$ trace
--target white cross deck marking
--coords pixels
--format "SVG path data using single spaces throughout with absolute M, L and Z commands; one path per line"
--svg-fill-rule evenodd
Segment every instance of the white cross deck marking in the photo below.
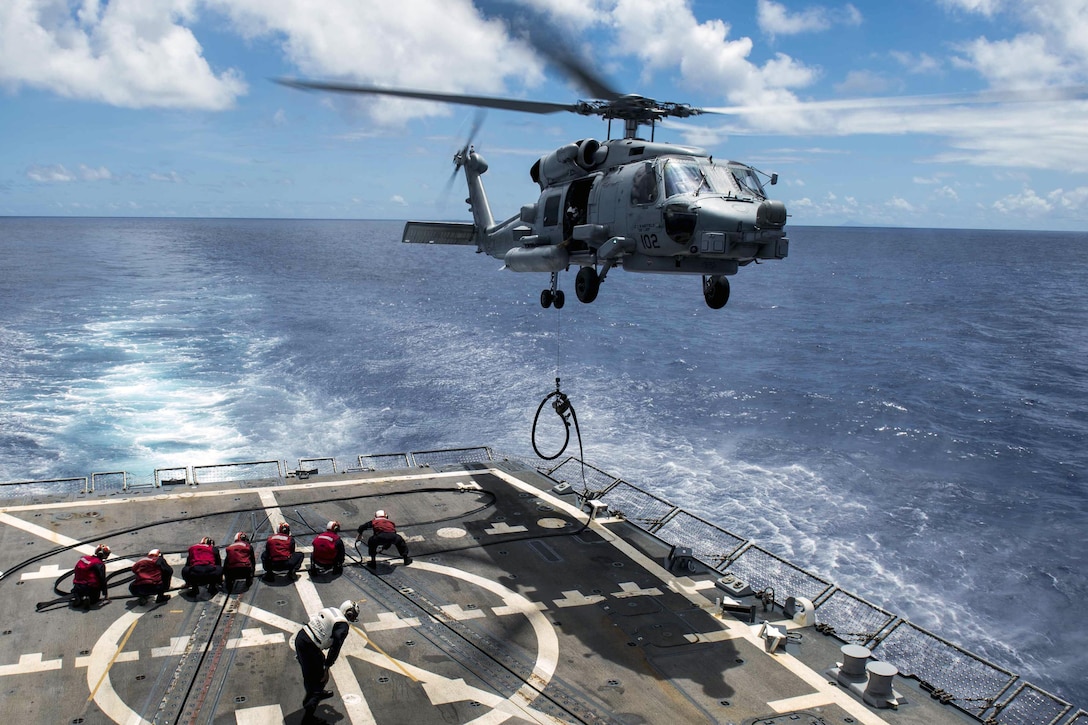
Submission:
M 406 618 L 401 618 L 396 614 L 392 612 L 377 612 L 378 621 L 361 624 L 362 628 L 368 632 L 374 632 L 405 628 L 414 628 L 420 626 L 420 620 L 414 617 Z
M 498 535 L 514 533 L 522 533 L 528 530 L 525 526 L 519 525 L 510 526 L 504 522 L 496 522 L 489 528 L 484 530 L 486 534 L 493 535 Z
M 60 669 L 62 665 L 62 659 L 48 660 L 43 661 L 42 657 L 42 653 L 30 653 L 21 655 L 18 664 L 10 665 L 0 666 L 0 676 L 43 672 Z
M 559 608 L 590 605 L 598 603 L 606 598 L 602 595 L 591 595 L 587 597 L 576 590 L 568 590 L 561 592 L 565 595 L 564 599 L 553 600 L 553 604 Z
M 451 619 L 457 621 L 461 621 L 482 618 L 487 615 L 482 611 L 477 609 L 471 610 L 465 610 L 457 604 L 444 605 L 439 607 L 444 614 Z
M 612 593 L 612 596 L 618 598 L 628 598 L 638 596 L 660 596 L 662 593 L 660 589 L 654 588 L 640 588 L 636 583 L 630 582 L 624 582 L 619 584 L 621 591 Z
M 139 661 L 139 651 L 122 651 L 115 656 L 114 663 Z M 75 658 L 74 665 L 77 668 L 88 667 L 91 663 L 91 656 L 80 656 Z

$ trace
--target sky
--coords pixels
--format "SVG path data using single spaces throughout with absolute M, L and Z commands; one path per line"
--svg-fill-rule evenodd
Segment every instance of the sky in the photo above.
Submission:
M 0 216 L 114 216 L 407 219 L 468 219 L 463 179 L 451 180 L 453 154 L 467 141 L 476 112 L 467 106 L 303 91 L 274 83 L 273 78 L 300 78 L 568 103 L 593 97 L 523 40 L 526 26 L 539 42 L 574 53 L 617 91 L 732 112 L 671 120 L 656 128 L 656 140 L 699 145 L 719 159 L 741 160 L 779 178 L 770 195 L 785 202 L 792 224 L 1086 231 L 1088 219 L 1088 0 L 856 0 L 850 3 L 761 0 L 398 0 L 2 0 L 0 12 Z M 507 218 L 540 195 L 528 172 L 535 159 L 575 139 L 608 137 L 605 121 L 571 114 L 537 115 L 490 110 L 472 141 L 491 166 L 484 180 L 496 219 Z M 1010 90 L 1031 94 L 1032 102 L 992 102 L 993 95 L 951 105 L 859 103 L 836 107 L 831 101 L 940 94 L 981 94 Z

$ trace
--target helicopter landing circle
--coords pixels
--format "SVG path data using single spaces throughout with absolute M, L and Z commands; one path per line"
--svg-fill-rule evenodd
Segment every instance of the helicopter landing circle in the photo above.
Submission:
M 342 651 L 343 656 L 360 659 L 393 672 L 419 680 L 434 703 L 475 700 L 494 709 L 488 722 L 499 722 L 531 709 L 531 704 L 553 677 L 558 665 L 558 638 L 553 626 L 535 603 L 519 593 L 495 581 L 451 567 L 416 560 L 410 569 L 456 578 L 490 592 L 502 600 L 503 606 L 494 608 L 496 614 L 520 614 L 526 617 L 537 639 L 537 654 L 529 680 L 536 686 L 526 684 L 506 697 L 475 688 L 461 680 L 456 681 L 385 655 L 358 637 L 349 637 Z M 115 662 L 128 658 L 124 646 L 141 617 L 155 608 L 149 606 L 146 610 L 127 610 L 106 629 L 92 647 L 87 663 L 87 683 L 91 699 L 112 722 L 130 725 L 149 725 L 149 721 L 141 717 L 116 692 L 110 680 L 110 669 Z M 301 624 L 262 609 L 241 603 L 239 613 L 284 632 L 288 647 Z M 345 694 L 343 702 L 348 703 L 359 695 Z

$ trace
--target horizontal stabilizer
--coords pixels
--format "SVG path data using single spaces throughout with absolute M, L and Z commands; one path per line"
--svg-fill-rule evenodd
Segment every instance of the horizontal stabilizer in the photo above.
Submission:
M 471 223 L 439 222 L 420 222 L 408 221 L 405 226 L 403 237 L 403 243 L 468 245 L 475 245 L 475 225 Z

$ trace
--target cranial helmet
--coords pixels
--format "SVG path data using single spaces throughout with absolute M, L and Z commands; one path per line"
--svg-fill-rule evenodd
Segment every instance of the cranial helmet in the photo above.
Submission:
M 110 547 L 104 544 L 101 544 L 96 547 L 94 554 L 98 559 L 104 560 L 108 558 L 111 552 Z
M 359 612 L 358 604 L 350 599 L 342 603 L 339 608 L 347 620 L 351 622 L 356 622 L 358 618 Z
M 283 522 L 279 524 L 278 533 L 283 534 L 290 534 L 290 527 L 287 522 Z
M 333 532 L 339 532 L 341 527 L 339 522 L 334 520 L 330 520 L 327 525 L 327 530 Z
M 206 536 L 202 538 L 200 543 L 204 545 L 215 546 L 215 541 L 211 538 Z
M 150 557 L 158 557 L 162 554 L 161 553 L 159 549 L 155 548 L 156 549 L 151 549 L 148 553 L 149 558 Z
M 386 512 L 383 510 L 377 510 L 375 513 L 375 517 L 378 518 L 382 518 L 386 517 Z
M 241 541 L 246 542 L 250 541 L 248 535 L 244 532 L 238 532 L 235 536 L 234 540 L 237 542 Z

